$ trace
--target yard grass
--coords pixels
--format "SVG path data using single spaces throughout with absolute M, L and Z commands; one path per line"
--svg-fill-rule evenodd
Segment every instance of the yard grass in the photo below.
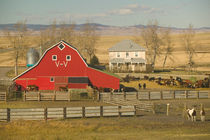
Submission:
M 108 104 L 101 102 L 100 102 L 89 100 L 85 101 L 70 101 L 72 102 L 64 101 L 39 101 L 41 102 L 35 101 L 25 101 L 27 102 L 19 101 L 15 101 L 3 102 L 5 101 L 0 102 L 0 108 L 37 108 L 54 107 L 71 107 L 88 106 L 104 106 Z
M 123 140 L 152 139 L 182 139 L 186 140 L 188 139 L 192 140 L 203 139 L 209 139 L 210 135 L 210 122 L 204 122 L 206 123 L 198 122 L 193 123 L 186 121 L 181 121 L 177 122 L 176 120 L 172 122 L 167 120 L 172 118 L 162 118 L 162 123 L 156 120 L 161 119 L 159 116 L 153 116 L 159 118 L 152 120 L 145 117 L 127 117 L 117 118 L 119 117 L 111 118 L 97 118 L 79 119 L 59 120 L 55 120 L 46 122 L 42 121 L 16 121 L 8 123 L 0 122 L 0 139 L 3 140 L 13 139 L 18 140 L 40 140 L 44 139 L 53 140 L 76 140 L 80 139 L 91 140 Z

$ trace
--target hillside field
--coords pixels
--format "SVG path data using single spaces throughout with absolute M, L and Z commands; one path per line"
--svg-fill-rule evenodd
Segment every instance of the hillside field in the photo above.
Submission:
M 210 60 L 209 62 L 210 54 L 210 33 L 208 32 L 206 33 L 197 33 L 195 38 L 196 42 L 198 45 L 196 49 L 196 54 L 194 58 L 193 58 L 197 67 L 197 70 L 204 71 L 210 71 Z M 107 64 L 108 64 L 109 59 L 108 50 L 110 48 L 120 41 L 129 39 L 130 40 L 135 40 L 136 37 L 132 36 L 101 36 L 99 40 L 96 45 L 96 55 L 98 56 L 100 63 Z M 166 65 L 168 67 L 173 68 L 182 66 L 186 66 L 187 60 L 187 56 L 184 50 L 184 48 L 181 40 L 182 36 L 181 34 L 173 34 L 172 37 L 172 42 L 174 46 L 173 59 L 173 61 L 172 61 L 168 59 Z M 13 53 L 12 49 L 8 49 L 8 40 L 4 37 L 0 37 L 0 48 L 5 48 L 0 50 L 0 66 L 13 66 L 14 64 Z M 35 43 L 37 37 L 35 36 L 31 36 L 29 37 L 30 43 L 30 47 L 37 47 Z M 163 62 L 163 55 L 162 55 L 157 58 L 156 65 L 156 67 L 161 67 Z M 26 63 L 25 59 L 23 59 L 18 63 L 23 66 L 26 64 Z M 140 46 L 144 46 L 142 40 L 140 39 L 141 40 L 137 42 Z M 7 48 L 6 50 L 4 49 Z

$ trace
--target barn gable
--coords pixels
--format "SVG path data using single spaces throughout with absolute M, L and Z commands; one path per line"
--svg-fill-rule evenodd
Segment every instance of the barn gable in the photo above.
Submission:
M 32 67 L 27 70 L 16 77 L 12 79 L 13 81 L 22 76 L 33 69 L 37 67 L 49 51 L 52 50 L 52 49 L 57 47 L 58 48 L 62 51 L 65 47 L 69 47 L 73 49 L 73 50 L 77 52 L 83 62 L 85 66 L 88 66 L 84 59 L 78 51 L 78 50 L 69 44 L 62 40 L 63 41 L 61 41 L 58 43 L 47 49 L 37 63 Z M 58 63 L 54 63 L 57 65 L 58 65 Z M 64 65 L 67 63 L 62 64 Z
M 59 87 L 63 86 L 67 86 L 70 88 L 86 88 L 87 84 L 92 84 L 97 87 L 102 87 L 118 89 L 119 87 L 119 78 L 117 78 L 99 71 L 93 69 L 87 65 L 87 64 L 76 48 L 73 47 L 64 41 L 61 41 L 45 51 L 45 52 L 38 62 L 32 67 L 13 79 L 15 82 L 25 88 L 29 85 L 36 85 L 42 90 L 58 90 Z M 116 84 L 112 83 L 116 81 Z

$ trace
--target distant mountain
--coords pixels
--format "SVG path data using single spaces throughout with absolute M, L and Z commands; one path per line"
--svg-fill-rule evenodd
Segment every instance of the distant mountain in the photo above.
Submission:
M 95 23 L 90 23 L 90 25 L 96 27 L 96 30 L 99 34 L 104 35 L 132 35 L 137 32 L 136 31 L 136 30 L 145 28 L 147 26 L 143 25 L 139 24 L 140 25 L 126 26 L 114 26 L 106 25 Z M 31 30 L 36 32 L 47 28 L 51 26 L 50 25 L 36 24 L 27 24 L 27 28 Z M 14 30 L 14 25 L 16 24 L 0 24 L 0 30 L 8 29 L 9 30 Z M 210 32 L 210 27 L 202 27 L 200 28 L 195 28 L 196 32 Z M 173 33 L 179 33 L 186 29 L 187 28 L 182 28 L 170 27 Z M 75 27 L 75 29 L 79 31 L 85 24 L 76 24 Z M 167 27 L 163 27 L 159 26 L 159 28 L 169 28 Z M 61 25 L 57 25 L 58 29 Z M 71 24 L 66 24 L 69 25 Z

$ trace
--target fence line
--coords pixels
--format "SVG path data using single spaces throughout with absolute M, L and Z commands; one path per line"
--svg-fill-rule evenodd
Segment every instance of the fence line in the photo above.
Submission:
M 156 100 L 173 99 L 205 99 L 210 98 L 210 92 L 208 91 L 195 91 L 179 90 L 176 90 L 172 91 L 146 91 L 132 92 L 110 93 L 100 93 L 100 100 L 104 101 L 116 99 L 114 100 Z
M 122 105 L 120 106 L 102 106 L 82 107 L 73 107 L 53 108 L 32 108 L 12 109 L 10 108 L 0 109 L 0 121 L 5 121 L 9 122 L 15 120 L 46 120 L 44 121 L 55 119 L 59 119 L 80 118 L 101 117 L 114 117 L 133 116 L 137 116 L 137 111 L 139 111 L 138 106 L 129 106 Z M 167 104 L 167 108 L 164 109 L 164 112 L 167 116 L 174 115 L 174 111 L 173 107 L 169 106 L 169 104 Z M 206 120 L 210 120 L 210 108 L 205 108 L 206 114 Z M 184 110 L 178 113 L 182 113 L 182 117 L 186 118 L 186 105 L 184 105 L 183 109 Z M 199 114 L 200 109 L 196 109 L 197 113 L 197 117 Z M 154 112 L 158 114 L 158 110 L 154 110 L 156 111 Z M 154 106 L 158 106 L 158 104 L 156 105 Z M 171 112 L 169 111 L 172 110 Z
M 109 117 L 120 116 L 118 117 L 125 116 L 136 116 L 136 107 L 134 106 L 94 106 L 92 107 L 73 107 L 53 108 L 37 108 L 17 109 L 12 109 L 8 108 L 6 109 L 0 109 L 0 121 L 5 121 L 9 122 L 9 121 L 22 119 L 23 120 L 44 120 L 46 121 L 52 119 L 59 119 L 76 118 L 80 118 L 99 117 Z

